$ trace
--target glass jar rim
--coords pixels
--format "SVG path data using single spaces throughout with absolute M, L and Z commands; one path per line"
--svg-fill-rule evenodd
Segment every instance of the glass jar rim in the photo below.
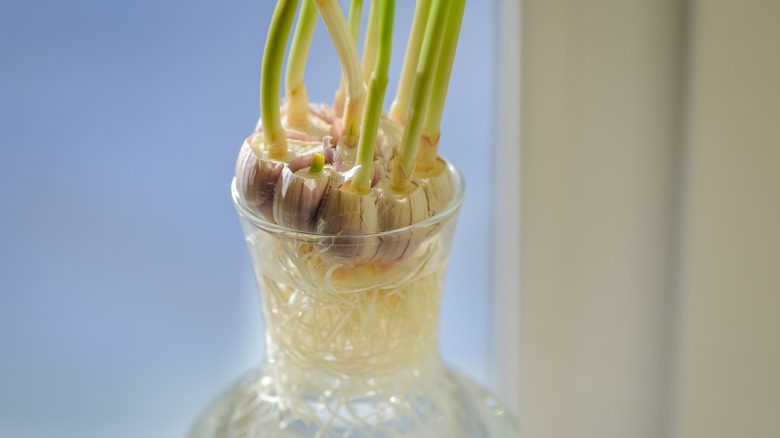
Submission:
M 237 186 L 236 177 L 231 180 L 231 196 L 239 215 L 246 219 L 255 226 L 269 233 L 287 235 L 291 234 L 315 238 L 326 238 L 386 237 L 407 231 L 426 227 L 438 224 L 453 215 L 459 208 L 464 200 L 465 192 L 465 182 L 459 169 L 449 161 L 445 160 L 447 171 L 451 174 L 455 191 L 454 196 L 447 206 L 433 216 L 417 223 L 404 227 L 375 233 L 361 234 L 324 234 L 298 230 L 282 226 L 271 222 L 249 208 L 240 196 Z

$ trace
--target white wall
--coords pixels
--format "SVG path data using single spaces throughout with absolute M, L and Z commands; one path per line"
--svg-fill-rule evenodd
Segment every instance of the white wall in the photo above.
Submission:
M 780 436 L 780 47 L 780 1 L 750 1 L 710 0 L 695 2 L 692 13 L 689 104 L 687 110 L 685 201 L 683 208 L 683 251 L 680 287 L 680 317 L 676 436 L 680 438 L 725 437 L 774 438 Z
M 530 438 L 780 437 L 780 84 L 780 1 L 598 0 L 524 0 L 521 11 L 509 1 L 500 2 L 500 36 L 516 39 L 517 45 L 501 41 L 499 61 L 509 66 L 519 57 L 519 75 L 499 74 L 499 132 L 510 125 L 509 133 L 499 134 L 498 180 L 504 182 L 503 194 L 520 200 L 518 208 L 498 205 L 499 227 L 519 210 L 520 232 L 516 239 L 497 239 L 497 327 L 510 327 L 508 334 L 497 329 L 498 379 Z M 520 157 L 516 156 L 511 120 L 520 120 Z M 513 165 L 521 170 L 519 179 L 502 179 Z M 513 19 L 521 23 L 519 36 L 507 31 Z M 522 88 L 517 94 L 505 93 L 519 82 Z M 520 245 L 520 254 L 511 254 L 510 245 Z M 513 96 L 521 101 L 519 109 L 510 105 Z M 510 266 L 521 266 L 519 277 Z
M 657 437 L 664 434 L 666 390 L 664 383 L 668 370 L 670 307 L 672 278 L 674 186 L 679 109 L 680 6 L 677 1 L 600 1 L 587 6 L 575 1 L 525 0 L 524 5 L 523 34 L 521 215 L 522 219 L 521 360 L 524 370 L 520 410 L 524 425 L 530 437 Z

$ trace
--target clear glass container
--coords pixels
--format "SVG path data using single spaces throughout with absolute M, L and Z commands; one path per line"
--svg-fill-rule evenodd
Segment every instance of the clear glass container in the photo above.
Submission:
M 189 436 L 196 438 L 227 437 L 514 437 L 520 435 L 508 413 L 494 397 L 468 379 L 445 368 L 438 351 L 438 321 L 443 279 L 457 216 L 464 194 L 463 180 L 456 168 L 449 166 L 456 191 L 453 201 L 436 216 L 406 228 L 370 235 L 323 235 L 295 231 L 270 223 L 246 207 L 233 184 L 233 198 L 240 217 L 259 287 L 266 330 L 266 363 L 233 386 L 199 418 Z

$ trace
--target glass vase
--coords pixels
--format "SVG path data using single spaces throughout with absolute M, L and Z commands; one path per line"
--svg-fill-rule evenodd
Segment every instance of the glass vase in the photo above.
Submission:
M 494 397 L 468 379 L 446 368 L 438 351 L 438 320 L 444 275 L 457 216 L 464 194 L 463 179 L 455 167 L 449 166 L 456 193 L 448 207 L 430 219 L 402 229 L 370 235 L 323 235 L 290 230 L 271 223 L 246 207 L 233 184 L 233 198 L 240 217 L 258 283 L 265 322 L 267 362 L 233 386 L 202 415 L 189 435 L 194 438 L 231 437 L 509 437 L 520 436 L 511 418 Z

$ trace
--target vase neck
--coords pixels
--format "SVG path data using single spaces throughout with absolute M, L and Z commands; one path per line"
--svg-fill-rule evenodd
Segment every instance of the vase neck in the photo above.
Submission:
M 320 376 L 366 382 L 383 378 L 408 370 L 423 372 L 434 364 L 440 363 L 438 349 L 438 319 L 444 271 L 446 260 L 437 265 L 428 264 L 404 282 L 347 293 L 336 291 L 332 288 L 303 287 L 279 281 L 268 275 L 259 274 L 266 327 L 267 353 L 269 361 L 298 369 L 304 374 L 316 371 Z
M 414 360 L 395 367 L 382 369 L 370 368 L 349 374 L 343 374 L 340 367 L 324 367 L 320 364 L 313 366 L 304 366 L 269 356 L 265 373 L 273 376 L 277 386 L 277 390 L 281 396 L 298 397 L 317 397 L 337 392 L 341 397 L 360 398 L 381 394 L 399 399 L 409 398 L 413 392 L 425 393 L 425 386 L 445 376 L 445 368 L 437 350 L 433 350 Z

